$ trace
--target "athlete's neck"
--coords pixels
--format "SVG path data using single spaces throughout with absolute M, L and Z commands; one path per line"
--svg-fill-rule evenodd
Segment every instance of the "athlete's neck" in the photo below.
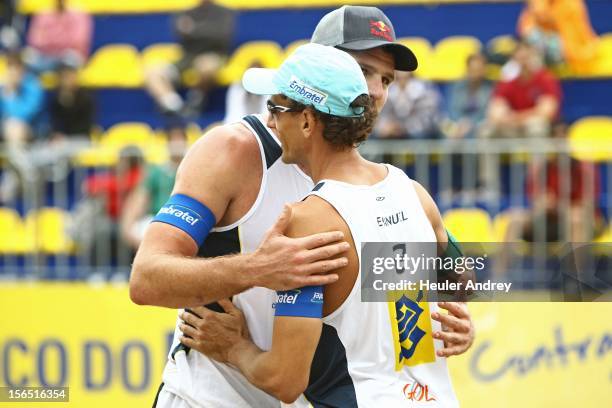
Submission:
M 313 180 L 315 184 L 324 179 L 335 180 L 358 185 L 370 185 L 375 184 L 385 178 L 388 171 L 383 166 L 368 161 L 363 158 L 356 149 L 340 150 L 334 148 L 330 148 L 323 152 L 313 152 L 305 165 L 307 172 Z

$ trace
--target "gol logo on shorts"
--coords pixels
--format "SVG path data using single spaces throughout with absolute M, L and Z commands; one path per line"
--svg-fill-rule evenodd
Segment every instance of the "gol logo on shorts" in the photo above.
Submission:
M 436 399 L 429 391 L 428 385 L 423 386 L 419 383 L 415 381 L 414 383 L 408 383 L 404 386 L 403 391 L 404 394 L 408 400 L 418 402 L 423 402 L 436 401 Z

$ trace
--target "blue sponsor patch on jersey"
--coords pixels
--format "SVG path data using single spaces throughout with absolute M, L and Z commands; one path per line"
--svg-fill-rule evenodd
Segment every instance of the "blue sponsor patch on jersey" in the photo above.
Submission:
M 187 233 L 195 241 L 198 246 L 201 246 L 210 231 L 216 223 L 214 215 L 205 205 L 190 197 L 182 194 L 175 194 L 167 201 L 154 218 L 152 222 L 162 222 L 176 227 Z
M 403 296 L 395 303 L 400 346 L 400 352 L 399 361 L 403 363 L 403 359 L 411 359 L 419 343 L 426 333 L 417 324 L 423 310 L 418 303 L 422 297 L 422 291 L 420 291 L 418 300 L 416 301 Z
M 275 309 L 275 316 L 307 317 L 316 318 L 323 318 L 323 286 L 308 286 L 297 289 L 277 292 L 276 302 L 273 306 Z

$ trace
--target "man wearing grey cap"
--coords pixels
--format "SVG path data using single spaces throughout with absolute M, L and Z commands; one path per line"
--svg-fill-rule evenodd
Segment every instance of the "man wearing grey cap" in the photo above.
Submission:
M 349 247 L 337 233 L 320 234 L 313 238 L 289 238 L 283 235 L 291 217 L 291 209 L 282 205 L 302 199 L 313 187 L 312 182 L 298 166 L 285 164 L 279 159 L 282 153 L 277 136 L 267 127 L 264 117 L 253 115 L 238 123 L 215 128 L 196 143 L 183 162 L 177 176 L 174 193 L 191 197 L 214 214 L 215 228 L 202 238 L 203 244 L 192 235 L 175 226 L 159 222 L 151 224 L 135 260 L 130 286 L 131 297 L 136 303 L 175 307 L 191 307 L 193 312 L 206 318 L 193 325 L 198 329 L 225 317 L 243 319 L 256 346 L 263 350 L 271 349 L 275 291 L 335 282 L 338 274 L 317 275 L 347 265 L 348 259 L 342 255 Z M 323 18 L 314 33 L 313 40 L 348 51 L 358 62 L 366 79 L 369 92 L 378 112 L 385 105 L 388 87 L 394 78 L 394 69 L 416 69 L 416 59 L 409 49 L 397 43 L 391 23 L 380 10 L 370 7 L 342 7 Z M 180 345 L 179 319 L 173 344 L 156 403 L 157 407 L 257 407 L 278 406 L 278 399 L 254 387 L 236 370 Z M 446 329 L 433 332 L 433 337 L 444 341 L 444 346 L 435 350 L 438 357 L 461 354 L 469 348 L 473 340 L 473 325 L 464 304 L 446 304 L 449 315 L 433 311 L 432 318 L 445 324 Z M 426 191 L 415 182 L 415 190 L 440 242 L 446 243 L 447 237 L 436 206 Z M 216 314 L 197 306 L 232 296 L 234 304 L 244 312 L 241 316 Z M 230 326 L 241 331 L 245 327 L 234 323 Z M 195 255 L 217 257 L 210 259 L 194 258 Z M 240 253 L 240 255 L 218 257 L 229 253 Z M 275 216 L 282 211 L 280 218 L 274 223 Z
M 344 6 L 327 14 L 321 19 L 312 36 L 311 42 L 319 44 L 332 46 L 347 51 L 360 51 L 381 49 L 394 57 L 394 69 L 401 71 L 413 71 L 417 69 L 417 58 L 409 48 L 396 42 L 395 33 L 390 21 L 384 13 L 375 7 L 350 6 Z
M 449 408 L 458 406 L 444 358 L 436 358 L 428 313 L 422 322 L 419 318 L 429 306 L 420 293 L 404 294 L 394 301 L 362 302 L 365 260 L 359 250 L 365 242 L 436 242 L 436 234 L 421 204 L 413 182 L 401 169 L 388 164 L 378 164 L 363 159 L 356 148 L 371 132 L 376 114 L 361 68 L 349 54 L 335 48 L 311 43 L 297 48 L 278 69 L 249 69 L 243 76 L 243 86 L 251 93 L 271 96 L 268 102 L 270 128 L 275 129 L 282 143 L 282 162 L 298 164 L 308 170 L 316 186 L 301 202 L 292 205 L 293 213 L 287 232 L 288 236 L 300 237 L 317 232 L 337 229 L 343 232 L 352 248 L 346 253 L 350 264 L 338 270 L 339 280 L 327 286 L 309 286 L 294 290 L 277 292 L 271 349 L 262 350 L 250 340 L 247 329 L 239 336 L 233 327 L 240 326 L 242 312 L 229 301 L 221 302 L 227 315 L 215 314 L 219 320 L 200 333 L 189 325 L 196 326 L 213 313 L 201 309 L 202 320 L 186 312 L 181 329 L 187 337 L 183 341 L 218 361 L 238 368 L 254 385 L 296 408 L 321 407 L 402 407 L 412 400 Z M 389 224 L 376 222 L 383 214 L 407 214 Z

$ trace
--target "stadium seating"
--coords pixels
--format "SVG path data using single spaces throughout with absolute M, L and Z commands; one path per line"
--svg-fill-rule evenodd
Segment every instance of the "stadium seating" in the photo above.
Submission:
M 143 84 L 143 69 L 163 63 L 174 63 L 181 58 L 182 52 L 177 43 L 156 43 L 146 46 L 140 54 L 132 44 L 107 44 L 98 49 L 82 71 L 80 77 L 82 85 L 95 88 L 141 88 Z M 419 67 L 416 72 L 416 76 L 435 81 L 453 81 L 464 77 L 466 68 L 466 57 L 482 48 L 478 39 L 467 36 L 452 36 L 440 40 L 433 48 L 427 39 L 419 37 L 403 37 L 398 40 L 411 48 L 418 57 Z M 265 67 L 276 67 L 296 48 L 308 40 L 298 40 L 290 43 L 283 49 L 275 41 L 251 41 L 243 43 L 231 54 L 227 63 L 218 76 L 219 85 L 225 86 L 239 79 L 244 71 L 253 63 L 259 63 Z M 571 72 L 567 66 L 556 67 L 555 72 L 563 78 L 595 78 L 612 76 L 612 34 L 602 35 L 602 44 L 606 44 L 599 62 L 591 73 L 578 74 Z M 496 37 L 488 42 L 489 49 L 495 52 L 506 53 L 514 44 L 513 36 L 505 35 Z M 55 74 L 47 72 L 42 75 L 41 80 L 45 88 L 53 88 L 56 84 Z M 187 86 L 196 84 L 197 74 L 187 69 L 183 79 Z M 493 79 L 498 79 L 499 66 L 491 64 L 489 77 Z M 5 57 L 0 54 L 0 77 L 6 68 Z
M 66 222 L 68 217 L 67 213 L 58 208 L 43 208 L 35 212 L 30 212 L 26 218 L 25 223 L 27 234 L 32 237 L 33 236 L 39 251 L 49 254 L 67 254 L 74 250 L 74 244 L 69 238 L 66 233 Z
M 245 70 L 249 68 L 252 64 L 257 63 L 266 68 L 275 68 L 279 66 L 283 59 L 284 52 L 276 42 L 268 41 L 253 41 L 241 45 L 231 56 L 228 62 L 218 75 L 218 82 L 223 85 L 227 85 L 239 80 Z
M 102 137 L 100 141 L 101 145 L 111 147 L 119 150 L 125 146 L 130 145 L 134 145 L 143 148 L 154 142 L 154 137 L 150 128 L 148 125 L 140 123 L 123 123 L 114 126 L 107 131 Z
M 83 150 L 73 158 L 72 162 L 75 166 L 88 167 L 109 167 L 114 165 L 118 162 L 119 156 L 117 152 L 107 148 L 106 149 L 95 146 L 88 149 Z
M 430 43 L 427 39 L 419 37 L 405 37 L 398 39 L 398 41 L 410 48 L 414 52 L 418 59 L 418 67 L 414 75 L 424 78 L 429 79 L 431 78 L 430 72 L 430 68 L 432 56 L 432 48 Z
M 469 55 L 477 52 L 481 49 L 482 45 L 478 39 L 468 36 L 452 36 L 443 39 L 437 43 L 432 58 L 432 62 L 427 77 L 441 81 L 451 81 L 461 79 L 465 77 L 466 67 L 466 60 Z
M 487 50 L 494 54 L 506 56 L 510 56 L 513 52 L 516 47 L 516 38 L 512 35 L 501 35 L 493 38 L 487 42 Z
M 152 131 L 148 125 L 141 123 L 122 123 L 112 127 L 104 134 L 100 140 L 100 147 L 103 149 L 109 149 L 115 153 L 114 157 L 118 157 L 122 149 L 128 146 L 136 146 L 143 152 L 145 160 L 150 163 L 159 164 L 166 162 L 168 157 L 166 146 L 166 141 L 164 137 L 156 136 Z
M 100 137 L 98 142 L 94 142 L 92 147 L 83 151 L 76 156 L 74 163 L 79 166 L 90 167 L 103 167 L 112 166 L 116 164 L 120 156 L 121 150 L 129 146 L 134 146 L 139 148 L 142 152 L 146 161 L 150 163 L 159 164 L 166 162 L 168 157 L 165 138 L 161 135 L 156 135 L 147 124 L 141 123 L 128 123 L 118 124 L 110 128 Z
M 507 211 L 497 214 L 495 217 L 492 225 L 495 242 L 503 242 L 506 240 L 506 236 L 511 219 L 511 213 Z
M 82 8 L 92 13 L 142 13 L 165 12 L 170 12 L 182 10 L 196 6 L 200 0 L 101 0 L 73 0 L 69 3 Z M 19 11 L 23 13 L 31 13 L 52 9 L 55 0 L 19 0 Z
M 420 37 L 404 37 L 397 40 L 412 49 L 418 57 L 419 65 L 416 75 L 428 79 L 438 81 L 451 81 L 463 78 L 465 74 L 465 63 L 468 56 L 480 50 L 483 46 L 478 39 L 468 36 L 451 36 L 441 40 L 433 47 L 427 39 Z M 291 43 L 281 50 L 279 45 L 272 41 L 251 41 L 243 43 L 230 57 L 228 63 L 219 75 L 218 80 L 221 85 L 226 85 L 235 81 L 254 62 L 258 62 L 267 67 L 275 67 L 298 46 L 304 44 L 308 40 L 298 40 Z M 604 77 L 612 76 L 612 34 L 602 35 L 602 52 L 600 60 L 593 72 L 580 74 L 572 72 L 568 67 L 563 65 L 555 68 L 556 73 L 563 78 L 577 78 Z M 163 62 L 174 62 L 180 59 L 181 51 L 177 44 L 171 43 L 161 43 L 148 46 L 141 52 L 141 62 L 144 67 Z M 515 46 L 516 41 L 512 35 L 503 35 L 492 38 L 487 44 L 488 50 L 498 55 L 510 55 Z M 492 65 L 490 78 L 498 79 L 499 66 Z M 136 58 L 131 57 L 132 64 L 135 68 L 140 65 Z M 112 58 L 113 54 L 106 54 L 98 57 Z M 139 85 L 125 84 L 121 87 L 134 87 Z M 101 84 L 96 84 L 92 86 L 102 87 L 107 85 Z M 188 74 L 186 82 L 191 83 Z M 139 82 L 132 79 L 133 84 Z
M 182 56 L 182 50 L 178 44 L 174 43 L 161 43 L 159 44 L 154 44 L 144 49 L 141 53 L 141 59 L 144 68 L 161 64 L 176 63 Z
M 612 117 L 586 117 L 574 123 L 569 130 L 569 140 L 572 157 L 581 160 L 600 162 L 612 160 Z
M 14 255 L 32 253 L 37 251 L 49 254 L 69 254 L 74 248 L 74 244 L 66 234 L 66 227 L 67 213 L 57 208 L 43 208 L 37 211 L 29 212 L 24 221 L 14 209 L 0 207 L 0 254 L 10 254 Z
M 582 76 L 587 77 L 608 77 L 612 76 L 612 33 L 608 33 L 600 36 L 599 47 L 599 53 L 597 61 L 594 64 L 591 71 L 583 74 Z
M 495 239 L 490 217 L 486 211 L 478 208 L 459 208 L 449 210 L 444 213 L 443 220 L 445 227 L 461 242 L 465 242 L 482 243 L 495 242 Z
M 77 156 L 75 163 L 88 167 L 111 166 L 116 165 L 121 148 L 132 144 L 141 148 L 147 161 L 160 164 L 168 157 L 163 133 L 154 133 L 151 127 L 160 126 L 161 119 L 148 120 L 160 116 L 152 106 L 144 103 L 148 97 L 143 88 L 143 70 L 156 64 L 176 62 L 182 55 L 178 44 L 167 42 L 173 39 L 170 24 L 149 24 L 149 21 L 169 22 L 167 13 L 194 7 L 200 0 L 68 0 L 94 13 L 106 13 L 95 17 L 95 31 L 91 59 L 80 75 L 82 84 L 96 89 L 98 96 L 104 93 L 105 114 L 117 99 L 140 102 L 133 104 L 139 116 L 126 109 L 126 115 L 101 115 L 96 119 L 108 130 L 93 138 L 93 147 Z M 394 22 L 399 36 L 417 34 L 422 37 L 403 37 L 399 40 L 409 46 L 418 55 L 419 65 L 416 75 L 435 81 L 444 82 L 462 78 L 465 72 L 465 60 L 468 55 L 479 50 L 482 42 L 495 52 L 510 54 L 514 41 L 510 34 L 515 28 L 516 15 L 497 15 L 490 18 L 494 23 L 483 22 L 477 26 L 451 30 L 452 22 L 448 24 L 421 26 L 419 21 L 404 21 L 391 15 L 408 16 L 425 14 L 422 6 L 392 6 L 387 8 Z M 321 8 L 309 14 L 309 10 L 291 11 L 277 9 L 269 17 L 245 10 L 241 13 L 235 43 L 238 47 L 231 53 L 227 65 L 219 75 L 220 85 L 227 85 L 239 79 L 243 71 L 256 61 L 267 67 L 276 67 L 286 55 L 305 42 L 312 31 L 312 24 L 326 9 Z M 25 221 L 13 210 L 0 208 L 0 253 L 21 253 L 33 251 L 39 243 L 49 253 L 64 253 L 71 248 L 63 237 L 56 243 L 49 242 L 53 233 L 36 232 L 39 224 L 45 223 L 45 230 L 60 233 L 64 218 L 56 211 L 46 211 L 39 215 L 28 214 Z M 569 131 L 572 156 L 578 159 L 605 162 L 612 159 L 612 117 L 585 117 L 574 124 Z M 492 222 L 487 212 L 477 209 L 457 209 L 445 213 L 445 221 L 461 241 L 501 241 L 510 221 L 507 213 L 498 214 Z M 612 33 L 601 37 L 601 58 L 593 77 L 612 77 Z M 573 108 L 577 94 L 588 93 L 589 99 L 599 97 L 588 92 L 581 92 L 583 83 L 600 84 L 595 81 L 573 81 L 571 93 L 564 84 L 564 118 L 568 107 Z M 188 139 L 192 144 L 203 132 L 199 129 L 220 118 L 206 111 L 205 118 L 188 127 Z M 51 8 L 55 0 L 20 0 L 20 11 L 31 12 Z M 570 120 L 589 114 L 607 114 L 602 104 L 588 105 L 583 101 L 584 106 L 568 116 Z M 233 3 L 245 8 L 261 7 L 264 2 L 256 0 L 219 0 L 223 4 Z M 130 24 L 125 24 L 125 33 L 112 33 L 108 28 L 109 21 L 123 23 L 129 13 Z M 460 6 L 440 5 L 435 8 L 451 20 Z M 289 17 L 290 24 L 297 25 L 303 20 L 305 26 L 288 31 L 276 13 Z M 55 77 L 46 74 L 41 79 L 46 88 L 54 86 Z M 330 3 L 317 0 L 312 5 L 334 7 Z M 0 55 L 0 77 L 5 69 L 4 57 Z M 474 2 L 480 11 L 490 7 L 482 2 Z M 245 27 L 245 16 L 250 25 L 268 19 L 256 27 Z M 187 71 L 186 84 L 193 84 L 193 76 Z M 507 7 L 517 11 L 522 5 L 518 3 Z M 222 108 L 210 105 L 216 115 Z M 129 120 L 137 120 L 148 123 L 124 123 Z M 268 1 L 263 7 L 281 3 Z M 501 28 L 487 30 L 492 24 Z M 511 161 L 518 162 L 516 154 Z M 294 2 L 282 1 L 286 5 Z
M 10 208 L 0 207 L 0 254 L 19 254 L 25 252 L 28 248 L 28 247 L 25 237 L 25 229 L 21 218 L 17 211 Z
M 79 153 L 72 162 L 76 165 L 83 167 L 109 167 L 117 164 L 122 148 L 129 146 L 136 146 L 143 152 L 144 158 L 148 163 L 157 164 L 164 164 L 168 158 L 168 153 L 166 143 L 166 133 L 162 130 L 154 131 L 147 125 L 143 123 L 134 123 L 124 122 L 111 127 L 108 131 L 92 138 L 92 146 Z M 222 123 L 214 121 L 203 130 L 195 123 L 188 124 L 186 128 L 188 142 L 190 146 L 205 133 L 212 128 Z
M 143 76 L 140 55 L 134 46 L 126 44 L 113 44 L 101 48 L 93 55 L 88 63 L 81 73 L 80 78 L 82 85 L 93 87 L 117 87 L 122 88 L 141 87 L 143 84 Z

